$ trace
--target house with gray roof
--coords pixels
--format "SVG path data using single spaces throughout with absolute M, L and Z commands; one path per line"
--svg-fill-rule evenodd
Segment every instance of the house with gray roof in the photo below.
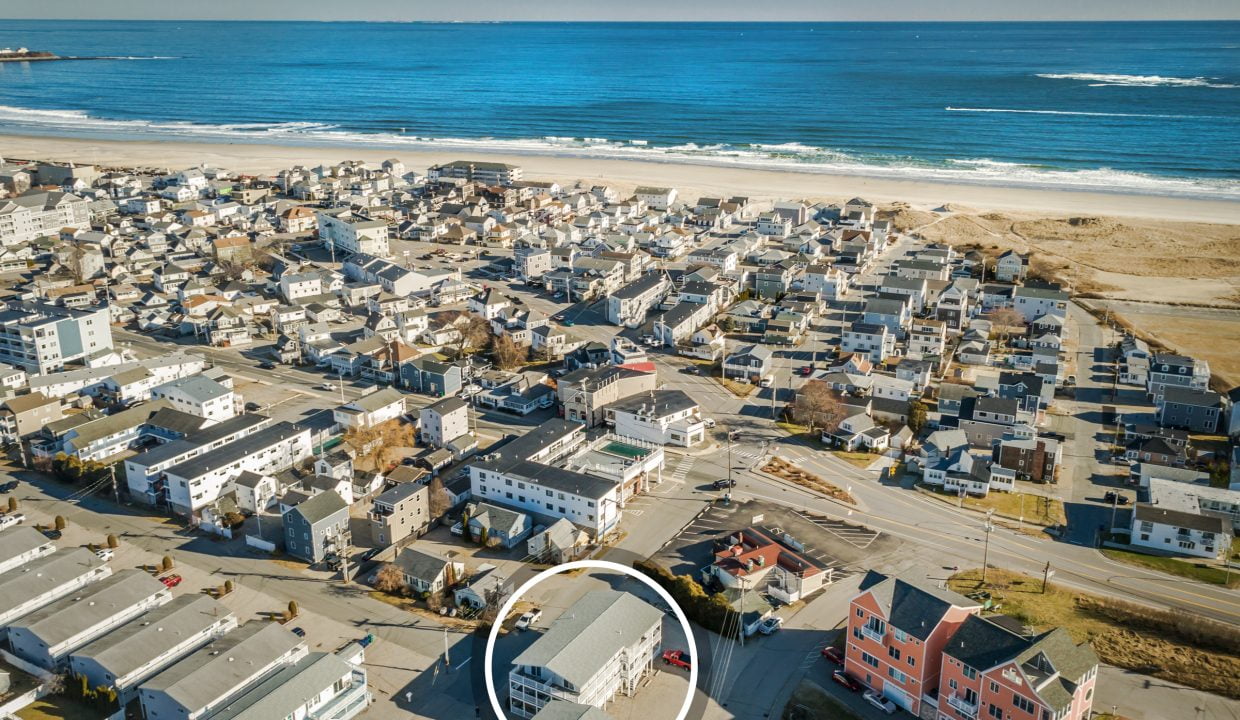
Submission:
M 147 611 L 169 602 L 172 598 L 170 589 L 146 572 L 136 569 L 127 569 L 94 583 L 85 586 L 21 618 L 7 628 L 9 644 L 14 654 L 45 669 L 53 670 L 73 651 Z
M 527 538 L 532 528 L 531 522 L 528 515 L 484 502 L 470 504 L 465 511 L 468 516 L 468 533 L 475 538 L 485 538 L 488 543 L 495 543 L 505 548 L 510 548 Z
M 335 490 L 328 490 L 316 494 L 289 509 L 282 515 L 286 553 L 312 564 L 322 562 L 333 549 L 338 551 L 343 549 L 343 534 L 347 532 L 349 516 L 347 503 Z
M 1076 644 L 1065 629 L 1057 628 L 1033 635 L 1010 618 L 969 616 L 956 631 L 943 649 L 938 695 L 941 715 L 971 717 L 1089 717 L 1099 660 L 1087 642 Z
M 415 592 L 440 592 L 464 577 L 465 569 L 464 564 L 412 548 L 403 548 L 392 563 L 400 570 L 406 584 Z
M 112 574 L 111 568 L 84 547 L 59 550 L 52 554 L 32 560 L 0 575 L 0 627 L 6 626 L 18 619 L 89 584 L 108 577 Z
M 367 709 L 372 698 L 367 686 L 366 670 L 362 665 L 349 662 L 337 654 L 316 652 L 286 666 L 239 697 L 227 703 L 211 716 L 211 720 L 270 720 L 278 718 L 292 718 L 348 720 L 362 713 Z
M 0 531 L 0 576 L 28 562 L 51 554 L 56 551 L 55 544 L 40 532 L 32 527 L 24 525 L 18 525 Z
M 662 640 L 662 612 L 633 594 L 613 590 L 595 590 L 583 596 L 554 621 L 550 628 L 514 659 L 508 676 L 509 710 L 519 718 L 534 718 L 553 697 L 601 709 L 618 694 L 630 696 L 636 692 L 643 680 L 654 672 L 654 658 Z
M 309 653 L 305 642 L 278 623 L 254 620 L 241 626 L 191 654 L 141 685 L 138 694 L 145 717 L 154 720 L 158 718 L 177 718 L 181 720 L 197 720 L 211 715 L 251 687 L 304 658 Z
M 73 674 L 86 676 L 91 687 L 103 686 L 115 689 L 124 703 L 136 694 L 138 686 L 147 679 L 199 647 L 237 627 L 237 619 L 229 610 L 212 598 L 202 595 L 181 595 L 169 602 L 130 621 L 70 654 L 68 663 Z
M 533 720 L 613 720 L 613 716 L 596 707 L 581 704 L 553 697 L 542 709 L 533 716 Z
M 371 538 L 376 547 L 384 548 L 424 534 L 428 528 L 431 520 L 429 487 L 423 483 L 405 482 L 389 488 L 374 498 L 367 516 L 370 526 Z

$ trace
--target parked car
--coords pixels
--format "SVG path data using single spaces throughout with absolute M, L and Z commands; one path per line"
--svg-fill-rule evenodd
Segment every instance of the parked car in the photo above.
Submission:
M 368 561 L 380 552 L 383 548 L 372 548 L 365 551 L 361 556 L 361 561 Z
M 852 692 L 857 692 L 862 689 L 862 685 L 856 680 L 849 675 L 842 669 L 837 669 L 832 672 L 832 680 L 838 683 Z
M 722 478 L 712 482 L 712 487 L 716 490 L 728 489 L 736 487 L 736 482 L 734 479 Z
M 773 386 L 775 382 L 774 375 L 767 375 L 759 381 L 760 387 L 765 388 L 769 388 Z
M 662 653 L 662 659 L 665 665 L 671 665 L 688 670 L 692 668 L 692 661 L 690 656 L 685 650 L 667 650 Z
M 102 548 L 95 551 L 96 557 L 105 562 L 110 561 L 114 556 L 114 551 L 109 548 Z
M 540 620 L 542 616 L 541 610 L 537 608 L 533 608 L 520 616 L 515 625 L 516 629 L 523 630 L 527 629 Z
M 271 361 L 264 361 L 259 363 L 258 368 L 266 370 L 273 370 L 276 368 L 276 364 Z
M 20 513 L 14 513 L 12 514 L 0 515 L 0 530 L 15 526 L 24 522 L 25 518 L 24 514 Z
M 178 574 L 173 573 L 159 578 L 159 579 L 167 588 L 173 588 L 180 584 L 184 579 Z
M 261 410 L 262 406 L 256 402 L 251 401 L 245 403 L 245 410 L 250 412 Z
M 803 366 L 799 369 L 799 374 L 802 376 L 811 376 L 815 369 L 813 365 L 807 365 Z
M 305 630 L 300 627 L 295 627 L 290 630 L 293 634 L 299 637 L 305 637 Z
M 837 665 L 844 666 L 844 654 L 839 648 L 832 646 L 828 646 L 821 649 L 821 654 L 823 657 Z
M 359 641 L 359 645 L 364 648 L 368 647 L 368 646 L 374 642 L 375 638 L 373 634 L 369 633 Z
M 0 493 L 6 494 L 18 488 L 19 484 L 19 481 L 13 480 L 0 485 Z
M 61 539 L 62 535 L 61 531 L 57 530 L 53 528 L 48 528 L 41 531 L 48 539 L 57 540 Z
M 704 419 L 704 424 L 707 429 L 711 429 L 715 428 L 717 424 L 714 418 L 710 418 Z
M 325 383 L 318 386 L 318 389 L 326 391 L 335 391 L 337 388 L 335 384 L 331 383 Z
M 894 703 L 873 690 L 869 690 L 864 693 L 863 698 L 870 704 L 888 714 L 894 714 L 898 707 Z
M 776 616 L 771 616 L 762 621 L 759 627 L 759 631 L 765 635 L 771 635 L 778 631 L 782 626 L 784 621 L 783 618 Z
M 1127 496 L 1113 491 L 1109 491 L 1105 494 L 1104 498 L 1107 503 L 1122 505 L 1127 505 L 1130 501 Z

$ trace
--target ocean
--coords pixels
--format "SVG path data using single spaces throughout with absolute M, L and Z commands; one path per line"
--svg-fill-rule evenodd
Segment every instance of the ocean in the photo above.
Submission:
M 408 23 L 33 21 L 0 22 L 0 45 L 107 59 L 0 65 L 0 133 L 107 139 L 166 139 L 220 142 L 439 149 L 681 162 L 956 182 L 1240 199 L 1240 22 L 1030 23 Z

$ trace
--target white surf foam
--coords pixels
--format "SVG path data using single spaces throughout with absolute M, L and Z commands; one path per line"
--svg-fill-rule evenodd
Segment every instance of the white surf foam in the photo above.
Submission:
M 1189 87 L 1236 88 L 1236 84 L 1217 82 L 1218 78 L 1204 77 L 1194 77 L 1188 78 L 1151 75 L 1134 75 L 1091 73 L 1044 73 L 1035 75 L 1041 78 L 1085 81 L 1096 87 L 1106 86 L 1169 87 Z
M 1110 113 L 1106 112 L 1072 111 L 1025 109 L 985 108 L 956 107 L 949 106 L 944 109 L 953 112 L 1033 114 L 1073 116 L 1108 117 L 1147 118 L 1172 119 L 1199 118 L 1206 116 L 1200 116 L 1177 114 Z
M 211 125 L 186 122 L 97 118 L 78 110 L 33 109 L 0 105 L 0 131 L 61 137 L 90 137 L 102 139 L 166 139 L 306 146 L 377 147 L 423 151 L 482 152 L 677 163 L 955 183 L 1202 197 L 1240 201 L 1240 180 L 1157 176 L 1105 168 L 1082 170 L 1057 169 L 978 158 L 964 158 L 941 162 L 890 156 L 861 156 L 795 142 L 772 144 L 683 144 L 670 146 L 591 138 L 549 136 L 541 138 L 434 138 L 401 133 L 372 133 L 344 130 L 335 125 L 311 122 L 254 122 Z

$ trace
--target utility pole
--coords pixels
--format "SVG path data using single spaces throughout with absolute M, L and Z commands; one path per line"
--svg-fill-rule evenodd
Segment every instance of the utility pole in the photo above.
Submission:
M 448 637 L 448 630 L 446 626 L 443 629 L 444 653 L 444 659 L 445 669 L 450 669 L 450 659 Z
M 1118 492 L 1114 492 L 1112 499 L 1112 511 L 1110 525 L 1107 530 L 1108 534 L 1112 533 L 1115 526 L 1118 504 L 1118 500 L 1119 496 Z
M 988 555 L 989 537 L 994 528 L 991 520 L 995 510 L 992 509 L 987 511 L 984 529 L 985 533 L 984 548 L 983 563 L 981 581 L 982 585 L 985 585 L 987 575 L 988 563 Z
M 118 505 L 120 504 L 118 487 L 116 479 L 115 464 L 114 462 L 109 468 L 112 489 L 115 501 Z
M 1023 532 L 1023 512 L 1024 500 L 1025 494 L 1020 492 L 1020 512 L 1018 518 L 1018 532 Z
M 1046 593 L 1049 578 L 1051 574 L 1051 564 L 1048 559 L 1044 568 L 1044 574 L 1042 587 L 1041 591 L 1043 595 Z

